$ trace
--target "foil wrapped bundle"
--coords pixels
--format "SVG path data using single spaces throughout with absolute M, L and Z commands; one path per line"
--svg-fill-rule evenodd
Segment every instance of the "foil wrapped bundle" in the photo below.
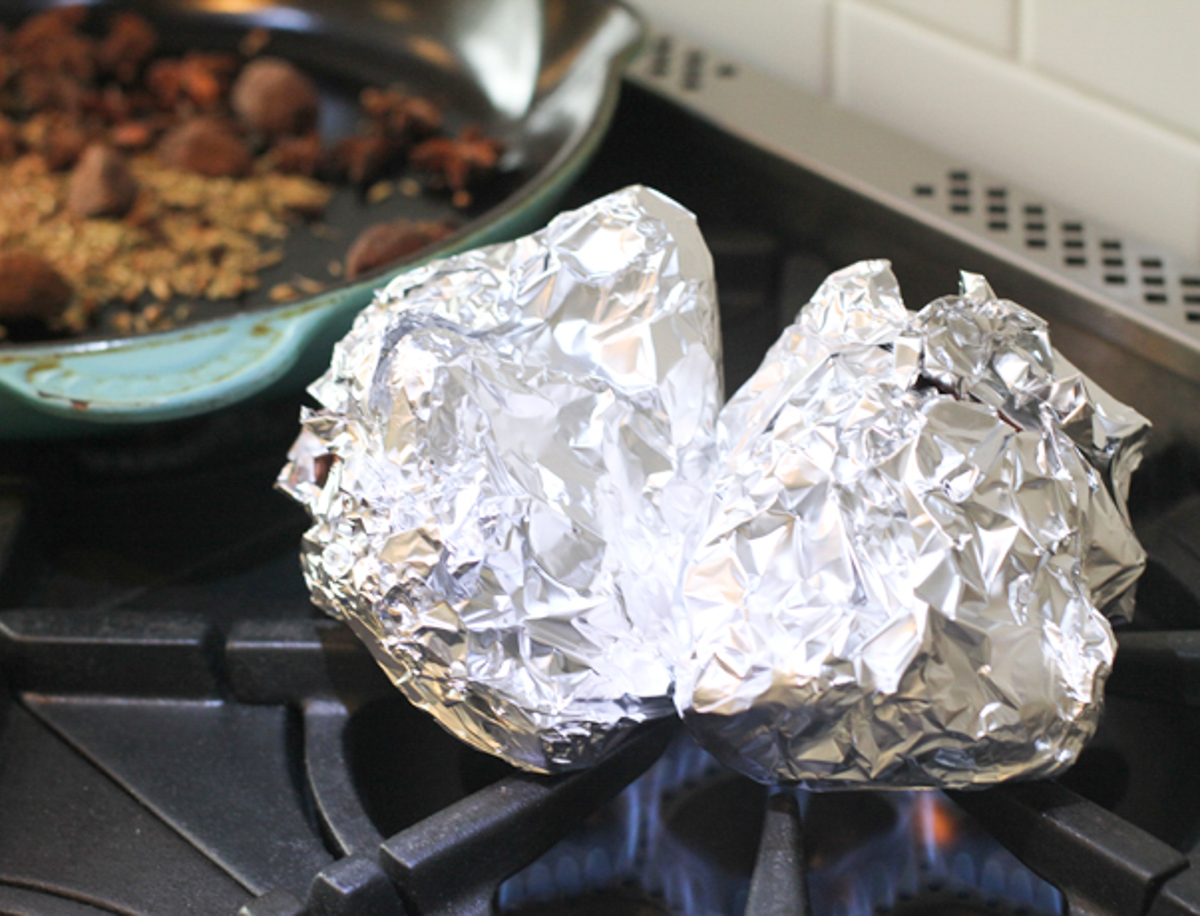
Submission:
M 717 430 L 721 458 L 698 546 L 683 579 L 683 598 L 693 642 L 677 668 L 676 705 L 702 744 L 722 761 L 762 782 L 805 780 L 814 786 L 963 787 L 1053 774 L 1072 763 L 1096 726 L 1116 644 L 1105 614 L 1129 614 L 1132 585 L 1145 562 L 1123 504 L 1149 423 L 1110 397 L 1050 347 L 1045 322 L 1017 305 L 996 298 L 981 276 L 964 274 L 962 294 L 935 301 L 915 316 L 907 313 L 887 261 L 855 264 L 831 276 L 770 351 L 761 367 L 723 409 Z
M 315 602 L 353 627 L 403 694 L 467 743 L 530 770 L 550 772 L 590 765 L 641 720 L 672 714 L 670 662 L 681 650 L 671 613 L 685 556 L 685 539 L 713 466 L 715 421 L 722 400 L 719 329 L 710 256 L 691 214 L 658 193 L 635 186 L 558 217 L 532 236 L 439 261 L 402 276 L 386 287 L 335 350 L 330 370 L 309 389 L 324 408 L 306 413 L 279 486 L 306 505 L 314 521 L 302 544 L 305 575 Z

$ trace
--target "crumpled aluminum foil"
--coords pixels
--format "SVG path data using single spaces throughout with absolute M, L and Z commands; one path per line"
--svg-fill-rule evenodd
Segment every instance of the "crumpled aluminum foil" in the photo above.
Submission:
M 1134 581 L 1145 563 L 1124 508 L 1130 473 L 1138 463 L 1148 421 L 1107 395 L 1050 347 L 1045 322 L 1019 306 L 996 298 L 982 277 L 964 273 L 962 294 L 935 301 L 914 317 L 906 312 L 888 262 L 870 260 L 832 274 L 721 413 L 718 435 L 722 458 L 698 547 L 682 584 L 694 642 L 677 669 L 676 705 L 703 745 L 727 764 L 762 782 L 805 780 L 814 786 L 963 787 L 1052 774 L 1071 764 L 1096 727 L 1116 640 L 1100 609 L 1128 615 Z
M 691 214 L 657 192 L 634 186 L 554 219 L 547 228 L 525 238 L 432 263 L 392 281 L 336 348 L 330 370 L 309 388 L 324 409 L 308 412 L 278 485 L 306 506 L 314 519 L 303 545 L 303 568 L 315 602 L 351 625 L 403 693 L 465 742 L 529 770 L 551 772 L 589 765 L 641 720 L 672 714 L 670 661 L 681 651 L 670 608 L 677 597 L 687 532 L 710 482 L 716 417 L 722 401 L 720 341 L 711 258 Z

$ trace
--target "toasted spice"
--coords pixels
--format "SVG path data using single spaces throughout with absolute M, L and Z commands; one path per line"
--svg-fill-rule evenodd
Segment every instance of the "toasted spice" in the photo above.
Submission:
M 283 261 L 283 241 L 298 223 L 307 222 L 313 235 L 345 244 L 341 228 L 321 223 L 337 180 L 358 186 L 363 204 L 376 205 L 396 194 L 415 198 L 428 189 L 448 193 L 454 206 L 465 206 L 474 184 L 495 172 L 502 144 L 471 127 L 455 138 L 441 137 L 442 112 L 434 103 L 397 87 L 366 87 L 359 96 L 363 119 L 355 132 L 327 148 L 317 130 L 319 98 L 311 78 L 286 60 L 258 56 L 270 43 L 270 32 L 253 28 L 242 38 L 238 54 L 195 49 L 174 57 L 159 56 L 159 33 L 137 12 L 116 11 L 98 39 L 80 30 L 89 8 L 69 5 L 31 15 L 9 33 L 0 28 L 0 253 L 0 337 L 8 336 L 3 321 L 40 322 L 53 332 L 80 332 L 96 324 L 101 306 L 110 329 L 132 333 L 170 327 L 194 314 L 193 303 L 171 300 L 237 300 L 260 286 L 259 271 Z M 368 228 L 343 259 L 329 262 L 329 275 L 353 278 L 435 242 L 453 230 L 451 224 L 397 221 Z M 322 291 L 324 282 L 298 276 L 267 291 L 267 298 L 280 302 Z M 426 177 L 425 183 L 395 173 L 409 159 Z
M 261 53 L 269 45 L 271 38 L 269 30 L 261 27 L 255 27 L 248 31 L 239 42 L 239 53 L 246 58 L 252 58 Z
M 80 220 L 58 203 L 66 197 L 67 176 L 51 172 L 39 158 L 26 156 L 0 169 L 0 251 L 19 246 L 39 251 L 55 265 L 80 302 L 78 311 L 61 317 L 66 330 L 82 331 L 89 315 L 100 303 L 119 301 L 134 304 L 148 295 L 164 301 L 175 296 L 209 300 L 234 299 L 259 286 L 258 271 L 282 260 L 282 242 L 301 214 L 323 208 L 332 192 L 329 187 L 307 178 L 264 172 L 240 179 L 184 174 L 167 167 L 152 153 L 142 153 L 129 160 L 129 172 L 140 188 L 135 206 L 123 220 Z M 170 325 L 175 317 L 163 311 L 146 329 Z
M 156 133 L 154 125 L 146 121 L 131 120 L 115 124 L 109 131 L 109 139 L 113 146 L 126 150 L 138 150 L 147 148 L 155 141 Z
M 163 137 L 158 146 L 158 154 L 167 166 L 210 177 L 240 177 L 249 174 L 253 164 L 253 158 L 248 146 L 229 123 L 215 117 L 199 116 L 185 121 L 172 129 Z
M 317 90 L 311 80 L 290 63 L 278 58 L 264 57 L 252 61 L 243 68 L 232 88 L 230 98 L 232 108 L 249 129 L 262 132 L 270 136 L 292 136 L 308 133 L 316 126 L 319 102 Z
M 305 175 L 311 177 L 316 175 L 325 156 L 320 137 L 315 131 L 305 135 L 279 138 L 268 155 L 270 166 L 281 173 Z
M 385 181 L 379 181 L 370 186 L 365 195 L 368 202 L 373 203 L 380 203 L 392 196 L 396 189 L 394 182 L 383 180 Z
M 144 17 L 132 12 L 119 12 L 111 19 L 108 35 L 96 46 L 95 59 L 101 73 L 113 75 L 120 83 L 129 85 L 135 81 L 144 63 L 153 55 L 158 45 L 158 33 Z
M 360 94 L 360 103 L 364 112 L 380 132 L 390 137 L 408 141 L 431 136 L 440 129 L 442 122 L 442 112 L 429 100 L 416 96 L 394 87 L 384 89 L 365 87 Z
M 338 180 L 345 180 L 360 187 L 369 185 L 384 175 L 392 166 L 402 149 L 397 143 L 382 135 L 361 135 L 357 134 L 341 139 L 331 150 L 328 161 L 328 169 Z
M 47 260 L 30 249 L 0 250 L 0 322 L 35 320 L 49 324 L 59 317 L 70 301 L 72 293 L 69 285 Z
M 346 278 L 353 279 L 392 262 L 408 256 L 451 233 L 454 227 L 444 222 L 419 222 L 403 219 L 373 224 L 361 232 L 352 245 L 347 255 L 345 267 Z
M 13 159 L 17 156 L 19 145 L 19 132 L 15 122 L 0 113 L 0 162 Z
M 77 218 L 100 217 L 118 218 L 125 215 L 133 205 L 137 191 L 137 186 L 124 156 L 112 147 L 97 143 L 88 147 L 81 156 L 68 181 L 67 210 Z
M 288 283 L 277 283 L 268 292 L 268 298 L 273 302 L 281 303 L 295 300 L 300 297 L 300 293 L 295 287 Z
M 468 127 L 463 130 L 457 138 L 440 137 L 426 140 L 413 149 L 411 156 L 412 163 L 418 168 L 439 174 L 452 191 L 465 191 L 472 180 L 482 175 L 490 174 L 498 165 L 502 144 L 496 138 L 488 137 L 477 127 Z

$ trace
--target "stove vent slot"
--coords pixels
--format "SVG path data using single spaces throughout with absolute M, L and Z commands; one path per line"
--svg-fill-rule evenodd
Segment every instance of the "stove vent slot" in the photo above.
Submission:
M 918 181 L 911 186 L 911 197 L 925 207 L 936 208 L 957 222 L 967 224 L 990 237 L 1000 238 L 1007 247 L 1023 249 L 1041 262 L 1064 268 L 1063 273 L 1119 296 L 1123 302 L 1157 316 L 1193 324 L 1200 323 L 1200 268 L 1176 266 L 1170 257 L 1150 249 L 1133 247 L 1106 231 L 1094 234 L 1085 220 L 1065 214 L 1041 199 L 1025 196 L 1006 185 L 976 181 L 970 169 L 952 168 L 938 181 Z
M 689 94 L 701 92 L 708 88 L 713 81 L 728 81 L 738 76 L 740 68 L 732 62 L 718 59 L 707 49 L 687 44 L 669 34 L 658 34 L 650 39 L 643 48 L 641 60 L 638 65 L 642 76 L 674 90 L 681 90 Z
M 656 78 L 665 78 L 670 76 L 673 59 L 673 39 L 667 35 L 661 35 L 649 47 L 650 62 L 649 67 L 649 74 Z

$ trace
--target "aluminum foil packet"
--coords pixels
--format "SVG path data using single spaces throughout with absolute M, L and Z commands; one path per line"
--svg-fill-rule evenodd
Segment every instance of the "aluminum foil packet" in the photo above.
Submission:
M 1126 515 L 1125 496 L 1149 423 L 1108 395 L 1051 348 L 1045 322 L 1016 304 L 996 298 L 982 276 L 963 274 L 961 294 L 937 300 L 915 315 L 907 312 L 887 261 L 860 262 L 829 277 L 721 414 L 718 431 L 721 459 L 700 542 L 683 579 L 684 604 L 693 629 L 692 646 L 678 667 L 675 703 L 700 742 L 723 762 L 762 782 L 804 781 L 815 787 L 967 787 L 1054 774 L 1072 763 L 1096 727 L 1116 642 L 1103 612 L 1127 616 L 1144 557 Z
M 670 661 L 681 651 L 672 613 L 685 557 L 685 540 L 715 464 L 715 420 L 723 399 L 719 331 L 711 258 L 691 214 L 655 191 L 634 186 L 559 217 L 529 237 L 434 262 L 392 281 L 335 349 L 330 370 L 309 389 L 324 409 L 309 411 L 278 485 L 306 506 L 314 521 L 303 542 L 302 566 L 315 602 L 351 625 L 402 692 L 467 743 L 530 770 L 548 772 L 587 766 L 642 720 L 673 714 Z

